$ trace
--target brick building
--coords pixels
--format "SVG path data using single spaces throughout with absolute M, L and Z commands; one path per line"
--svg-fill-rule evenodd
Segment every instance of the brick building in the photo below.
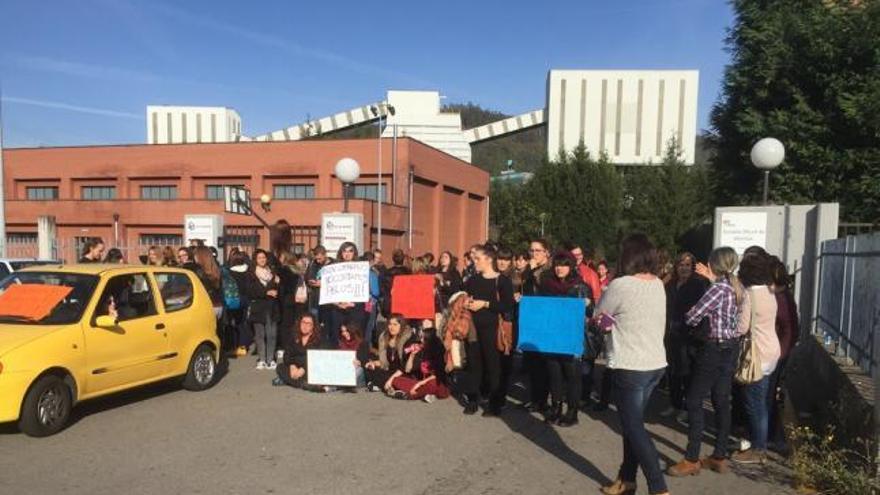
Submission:
M 59 256 L 70 261 L 76 248 L 87 237 L 101 237 L 110 245 L 126 247 L 130 262 L 135 260 L 131 253 L 141 254 L 151 245 L 179 245 L 183 240 L 183 219 L 186 214 L 223 214 L 223 186 L 235 185 L 250 188 L 254 211 L 261 212 L 259 199 L 264 193 L 272 196 L 271 209 L 263 215 L 270 223 L 283 218 L 293 224 L 296 248 L 309 249 L 320 241 L 321 213 L 343 210 L 342 183 L 334 177 L 334 165 L 342 157 L 352 157 L 361 164 L 361 176 L 352 187 L 349 211 L 364 215 L 365 244 L 378 245 L 378 141 L 372 140 L 322 140 L 212 144 L 138 145 L 4 149 L 7 246 L 36 244 L 37 216 L 53 215 L 56 219 Z M 487 238 L 489 176 L 483 170 L 410 138 L 382 141 L 382 248 L 387 251 L 400 247 L 416 253 L 450 250 L 460 255 L 470 244 Z M 226 240 L 251 248 L 268 244 L 268 233 L 253 216 L 224 215 Z

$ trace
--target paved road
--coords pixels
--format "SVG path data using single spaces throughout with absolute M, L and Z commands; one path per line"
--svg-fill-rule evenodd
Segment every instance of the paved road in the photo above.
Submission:
M 375 494 L 541 494 L 598 493 L 598 487 L 615 474 L 622 452 L 613 411 L 584 417 L 576 428 L 556 429 L 513 407 L 502 420 L 463 416 L 451 399 L 431 404 L 397 401 L 375 394 L 315 394 L 270 386 L 270 372 L 252 370 L 250 360 L 231 363 L 230 371 L 219 384 L 207 392 L 191 393 L 167 384 L 81 405 L 74 425 L 52 438 L 31 439 L 7 427 L 0 428 L 0 493 L 5 495 L 32 494 Z M 670 479 L 671 493 L 714 493 L 765 494 L 788 493 L 776 469 L 760 469 L 721 476 L 710 472 L 685 480 Z M 669 460 L 681 458 L 685 435 L 656 422 L 650 426 L 662 455 Z M 641 477 L 639 493 L 648 493 Z

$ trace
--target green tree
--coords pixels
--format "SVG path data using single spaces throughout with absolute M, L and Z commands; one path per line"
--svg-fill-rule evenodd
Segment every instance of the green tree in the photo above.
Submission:
M 624 214 L 624 224 L 627 230 L 643 232 L 653 240 L 658 247 L 674 254 L 682 248 L 681 241 L 683 235 L 709 218 L 711 195 L 707 173 L 701 165 L 686 166 L 681 158 L 680 148 L 673 139 L 667 146 L 663 162 L 655 166 L 632 167 L 626 175 L 626 197 L 627 207 Z
M 752 145 L 760 138 L 770 136 L 780 139 L 786 147 L 786 160 L 771 176 L 771 198 L 777 202 L 840 201 L 843 219 L 850 221 L 880 221 L 880 40 L 880 0 L 831 0 L 734 0 L 735 21 L 726 41 L 733 60 L 725 71 L 721 97 L 711 112 L 712 140 L 718 152 L 713 161 L 719 203 L 738 204 L 752 202 L 760 195 L 761 173 L 750 164 L 749 153 Z
M 623 184 L 621 174 L 603 154 L 597 161 L 591 157 L 582 144 L 570 153 L 561 153 L 557 160 L 538 169 L 533 179 L 527 185 L 527 201 L 534 201 L 538 212 L 546 214 L 545 229 L 548 237 L 555 241 L 574 241 L 602 252 L 616 251 L 619 223 L 623 207 Z
M 540 230 L 540 213 L 537 207 L 528 195 L 528 185 L 524 184 L 500 183 L 493 183 L 490 192 L 490 222 L 493 232 L 493 239 L 512 249 L 524 249 L 528 243 Z

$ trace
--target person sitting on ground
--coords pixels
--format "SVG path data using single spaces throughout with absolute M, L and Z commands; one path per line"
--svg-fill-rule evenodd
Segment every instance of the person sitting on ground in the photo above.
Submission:
M 295 325 L 296 332 L 292 332 L 290 340 L 285 343 L 285 350 L 282 364 L 276 368 L 277 377 L 273 379 L 273 385 L 279 386 L 284 385 L 311 391 L 324 391 L 323 387 L 308 384 L 308 349 L 320 349 L 324 346 L 314 316 L 308 313 L 300 316 Z
M 388 320 L 386 329 L 379 338 L 378 359 L 367 362 L 365 366 L 367 382 L 367 389 L 371 391 L 383 390 L 390 395 L 394 395 L 394 389 L 391 381 L 405 373 L 405 369 L 410 353 L 416 350 L 419 341 L 403 316 L 399 314 L 392 314 Z M 404 394 L 396 394 L 402 399 Z
M 393 379 L 392 384 L 394 396 L 412 400 L 423 400 L 428 403 L 432 403 L 437 399 L 446 399 L 450 394 L 446 384 L 444 369 L 444 348 L 429 320 L 424 320 L 421 343 L 415 346 L 407 361 L 404 374 Z
M 340 332 L 338 350 L 356 351 L 356 358 L 354 363 L 356 370 L 357 386 L 362 387 L 366 385 L 366 379 L 364 370 L 364 366 L 370 359 L 370 343 L 364 339 L 363 334 L 358 322 L 351 320 L 343 323 L 340 328 Z

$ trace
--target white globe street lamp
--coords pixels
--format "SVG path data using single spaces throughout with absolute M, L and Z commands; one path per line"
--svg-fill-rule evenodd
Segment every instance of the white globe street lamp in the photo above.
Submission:
M 781 164 L 785 157 L 785 149 L 783 144 L 777 139 L 770 137 L 762 139 L 755 143 L 751 150 L 750 157 L 753 165 L 764 172 L 763 204 L 768 205 L 769 181 L 769 176 L 770 172 Z
M 358 162 L 351 158 L 346 157 L 341 159 L 336 163 L 334 171 L 338 179 L 342 182 L 343 186 L 344 207 L 342 212 L 347 213 L 348 211 L 348 202 L 350 185 L 358 179 L 360 175 L 360 166 Z

